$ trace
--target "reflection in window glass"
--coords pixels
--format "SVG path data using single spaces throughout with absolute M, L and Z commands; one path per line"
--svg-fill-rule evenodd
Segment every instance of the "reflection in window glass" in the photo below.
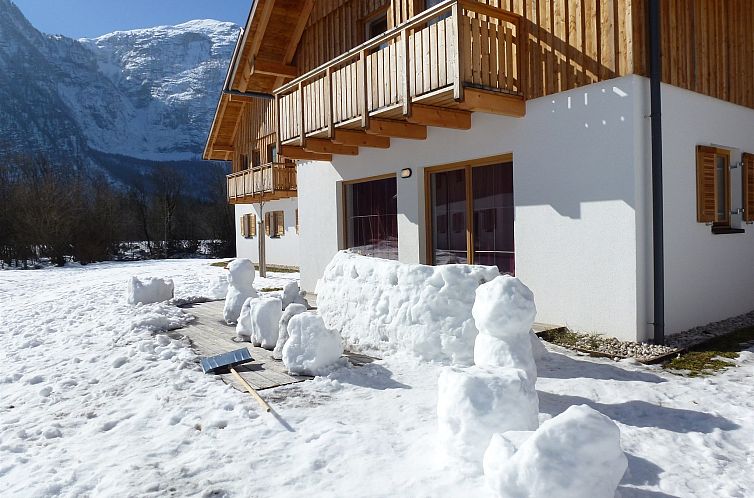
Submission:
M 347 242 L 348 248 L 362 255 L 397 260 L 398 256 L 397 205 L 397 185 L 395 177 L 379 180 L 350 184 L 346 186 Z
M 513 190 L 513 169 L 511 163 L 472 168 L 473 211 L 474 229 L 474 264 L 498 266 L 502 273 L 514 274 L 514 213 Z
M 431 174 L 431 186 L 432 200 L 431 205 L 433 229 L 433 265 L 467 263 L 467 244 L 466 221 L 467 214 L 466 201 L 466 182 L 464 169 Z

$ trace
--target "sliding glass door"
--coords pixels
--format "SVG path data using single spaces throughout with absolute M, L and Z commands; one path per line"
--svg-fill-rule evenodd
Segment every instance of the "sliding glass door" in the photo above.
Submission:
M 429 172 L 431 249 L 432 264 L 466 263 L 498 266 L 501 272 L 515 274 L 514 235 L 513 167 L 511 162 L 501 162 L 493 164 L 466 165 Z
M 346 247 L 362 255 L 398 260 L 397 197 L 397 187 L 395 175 L 387 178 L 349 183 L 345 185 L 346 237 Z

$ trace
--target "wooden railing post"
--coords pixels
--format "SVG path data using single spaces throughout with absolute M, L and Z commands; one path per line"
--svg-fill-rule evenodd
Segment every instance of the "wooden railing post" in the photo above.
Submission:
M 368 76 L 367 65 L 368 53 L 365 49 L 360 51 L 359 66 L 359 72 L 361 75 L 361 79 L 359 83 L 359 93 L 361 97 L 361 128 L 368 128 L 369 122 L 368 86 Z
M 453 36 L 450 38 L 454 40 L 454 47 L 453 47 L 455 62 L 454 78 L 455 78 L 453 86 L 454 90 L 454 98 L 457 102 L 463 100 L 463 83 L 462 79 L 463 71 L 463 60 L 461 47 L 462 43 L 461 36 L 463 36 L 463 31 L 461 22 L 462 12 L 457 1 L 451 7 L 452 24 L 454 32 Z
M 410 70 L 411 66 L 410 61 L 409 33 L 406 28 L 401 31 L 401 41 L 403 57 L 402 76 L 403 100 L 403 114 L 408 117 L 411 113 L 411 102 L 410 79 Z
M 300 128 L 300 137 L 299 144 L 302 148 L 305 144 L 306 133 L 305 130 L 305 111 L 304 104 L 305 106 L 304 92 L 303 81 L 298 84 L 299 99 L 299 103 L 300 109 L 299 108 Z
M 327 126 L 328 130 L 327 135 L 331 140 L 334 136 L 334 122 L 333 95 L 332 74 L 333 70 L 332 66 L 329 66 L 326 71 L 325 87 L 326 99 Z
M 275 94 L 275 126 L 276 132 L 275 143 L 277 154 L 279 154 L 282 149 L 281 144 L 281 130 L 282 132 L 281 123 L 281 116 L 280 109 L 281 103 L 279 94 Z

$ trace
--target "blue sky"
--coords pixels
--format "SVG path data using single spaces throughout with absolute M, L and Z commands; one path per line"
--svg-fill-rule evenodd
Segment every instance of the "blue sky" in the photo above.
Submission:
M 240 25 L 246 22 L 252 0 L 12 0 L 38 30 L 51 34 L 61 34 L 72 38 L 93 37 L 114 31 L 165 25 L 171 25 L 195 19 L 214 19 L 234 22 Z

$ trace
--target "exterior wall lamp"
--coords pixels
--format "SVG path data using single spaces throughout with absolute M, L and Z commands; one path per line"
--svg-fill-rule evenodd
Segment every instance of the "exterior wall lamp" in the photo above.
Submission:
M 400 174 L 401 178 L 402 178 L 406 179 L 411 177 L 412 175 L 412 169 L 410 168 L 405 168 L 401 170 Z

